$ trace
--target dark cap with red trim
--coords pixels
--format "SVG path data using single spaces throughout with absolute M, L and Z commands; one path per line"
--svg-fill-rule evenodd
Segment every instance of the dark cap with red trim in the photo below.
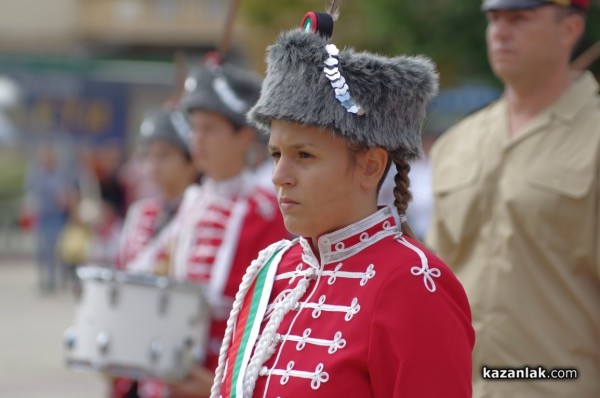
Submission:
M 484 12 L 497 10 L 516 9 L 528 9 L 535 8 L 547 5 L 551 5 L 576 8 L 587 12 L 589 5 L 589 0 L 484 0 L 481 8 Z

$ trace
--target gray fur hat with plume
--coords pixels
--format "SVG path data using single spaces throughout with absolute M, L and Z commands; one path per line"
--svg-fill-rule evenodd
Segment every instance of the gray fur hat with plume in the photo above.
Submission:
M 421 155 L 421 131 L 427 104 L 437 94 L 438 78 L 433 62 L 423 56 L 389 58 L 365 52 L 356 52 L 352 49 L 337 50 L 326 37 L 300 28 L 281 34 L 276 43 L 270 46 L 267 53 L 267 75 L 263 83 L 261 96 L 248 115 L 249 120 L 261 130 L 268 133 L 272 119 L 289 121 L 333 131 L 354 143 L 368 147 L 382 147 L 390 151 L 399 151 L 406 160 L 413 160 Z

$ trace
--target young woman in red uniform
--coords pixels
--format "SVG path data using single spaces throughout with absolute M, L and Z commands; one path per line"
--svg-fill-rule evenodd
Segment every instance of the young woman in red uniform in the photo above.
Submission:
M 340 51 L 330 41 L 334 20 L 327 14 L 308 13 L 303 28 L 282 34 L 268 52 L 268 70 L 259 101 L 249 113 L 249 120 L 270 134 L 269 148 L 275 163 L 273 181 L 286 227 L 300 238 L 271 245 L 248 267 L 230 313 L 211 397 L 382 397 L 432 397 L 461 398 L 471 396 L 471 351 L 475 340 L 466 293 L 449 268 L 416 240 L 406 222 L 405 212 L 411 198 L 408 175 L 409 163 L 420 155 L 421 127 L 427 103 L 437 91 L 437 76 L 433 65 L 423 57 L 388 58 L 349 50 Z M 387 170 L 393 164 L 397 171 L 394 191 L 395 207 L 377 207 L 377 194 Z M 393 212 L 399 212 L 400 226 L 394 221 Z

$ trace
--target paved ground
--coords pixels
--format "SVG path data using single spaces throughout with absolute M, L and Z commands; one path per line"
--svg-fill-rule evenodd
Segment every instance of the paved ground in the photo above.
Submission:
M 62 336 L 65 330 L 72 322 L 74 314 L 74 301 L 70 293 L 64 292 L 49 296 L 43 296 L 38 292 L 34 263 L 26 256 L 7 255 L 5 250 L 0 256 L 0 398 L 99 398 L 107 396 L 105 384 L 102 378 L 94 374 L 78 373 L 67 370 L 63 364 Z

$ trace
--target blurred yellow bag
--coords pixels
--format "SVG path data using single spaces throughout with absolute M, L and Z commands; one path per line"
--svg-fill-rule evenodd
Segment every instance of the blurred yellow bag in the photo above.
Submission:
M 61 260 L 67 265 L 73 266 L 81 264 L 86 261 L 88 248 L 91 236 L 89 230 L 84 225 L 75 223 L 68 223 L 61 233 L 58 244 L 58 254 Z

